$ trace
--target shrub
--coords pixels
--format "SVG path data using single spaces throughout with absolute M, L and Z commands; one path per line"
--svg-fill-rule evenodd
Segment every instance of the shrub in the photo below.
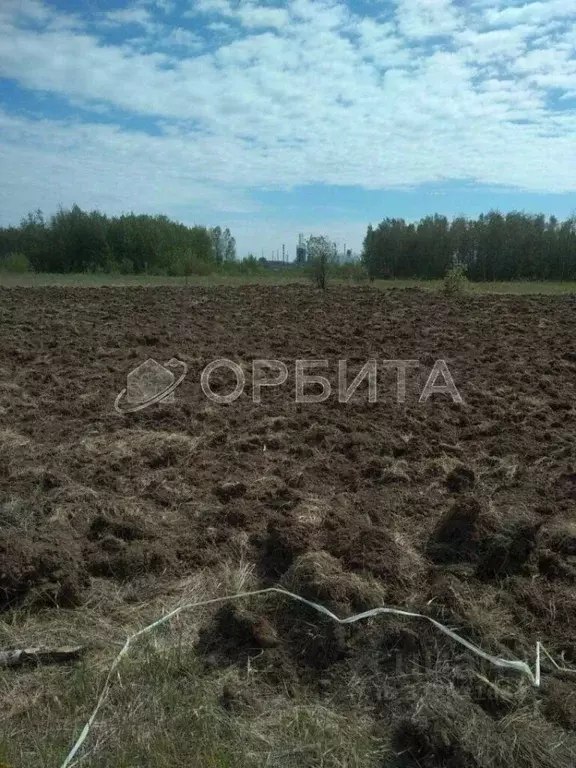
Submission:
M 252 254 L 241 260 L 232 260 L 224 261 L 218 264 L 218 273 L 229 276 L 246 275 L 256 276 L 266 274 L 268 270 L 261 260 L 257 259 Z
M 266 266 L 261 263 L 254 255 L 250 254 L 250 255 L 238 263 L 240 274 L 247 274 L 251 275 L 262 274 L 266 273 Z
M 327 286 L 328 278 L 330 271 L 333 270 L 336 253 L 335 245 L 325 236 L 310 236 L 307 242 L 307 246 L 308 260 L 307 264 L 309 277 L 318 289 L 325 290 Z
M 215 265 L 214 261 L 201 258 L 189 248 L 170 254 L 168 261 L 167 274 L 171 276 L 182 276 L 188 279 L 191 275 L 204 276 L 212 274 L 215 269 Z
M 463 295 L 467 291 L 468 285 L 468 279 L 466 275 L 466 268 L 461 264 L 456 264 L 446 271 L 443 282 L 443 290 L 446 295 L 450 297 L 459 296 Z
M 205 276 L 212 275 L 215 270 L 215 265 L 213 260 L 208 260 L 195 256 L 190 259 L 187 267 L 189 275 Z
M 368 279 L 368 272 L 364 264 L 360 262 L 348 262 L 339 266 L 335 271 L 338 277 L 347 280 L 360 282 Z
M 25 254 L 17 252 L 12 252 L 0 259 L 0 271 L 22 274 L 30 271 L 30 265 L 28 257 Z

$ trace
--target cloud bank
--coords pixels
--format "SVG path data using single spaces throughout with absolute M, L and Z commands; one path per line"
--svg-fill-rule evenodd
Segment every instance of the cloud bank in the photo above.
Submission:
M 30 208 L 73 203 L 114 212 L 131 209 L 167 212 L 187 221 L 250 217 L 256 220 L 272 216 L 290 226 L 283 211 L 266 209 L 262 191 L 297 189 L 311 184 L 389 190 L 455 180 L 481 185 L 502 185 L 520 190 L 554 194 L 576 192 L 576 8 L 572 0 L 518 3 L 494 1 L 406 0 L 346 3 L 329 0 L 292 0 L 282 3 L 217 0 L 189 2 L 143 0 L 106 11 L 87 1 L 73 14 L 38 0 L 4 0 L 0 6 L 0 93 L 7 92 L 0 109 L 0 223 L 15 222 Z

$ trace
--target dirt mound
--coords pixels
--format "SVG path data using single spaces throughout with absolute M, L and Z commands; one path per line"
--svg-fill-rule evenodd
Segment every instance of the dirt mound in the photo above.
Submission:
M 216 486 L 214 490 L 215 495 L 224 503 L 234 499 L 239 498 L 245 495 L 247 488 L 245 484 L 240 482 L 225 482 Z
M 449 472 L 446 478 L 446 485 L 449 490 L 456 493 L 467 492 L 471 491 L 475 484 L 476 480 L 474 471 L 470 468 L 463 465 L 458 465 Z
M 297 557 L 303 554 L 309 549 L 314 547 L 311 537 L 311 527 L 300 521 L 285 518 L 283 519 L 273 520 L 269 523 L 259 563 L 259 567 L 263 576 L 267 578 L 276 579 L 285 573 Z
M 567 768 L 572 765 L 576 743 L 574 739 L 566 740 L 557 729 L 525 711 L 520 718 L 514 715 L 497 722 L 469 699 L 433 683 L 424 688 L 409 717 L 397 725 L 394 739 L 396 748 L 410 760 L 405 765 L 423 768 L 495 768 L 535 768 Z
M 576 583 L 576 525 L 573 521 L 565 519 L 556 519 L 544 523 L 539 532 L 537 543 L 538 568 L 541 574 L 549 580 L 563 580 Z
M 514 516 L 510 513 L 506 516 L 484 508 L 475 497 L 468 495 L 455 502 L 440 519 L 429 537 L 426 547 L 426 554 L 437 564 L 465 563 L 474 564 L 479 578 L 490 580 L 497 580 L 511 575 L 528 572 L 528 563 L 537 545 L 538 532 L 543 522 L 528 522 L 525 515 Z
M 236 657 L 244 652 L 257 649 L 277 647 L 280 643 L 276 630 L 267 618 L 251 612 L 235 604 L 227 604 L 220 609 L 215 616 L 210 628 L 200 633 L 197 648 L 200 652 L 209 654 L 215 652 L 219 655 Z
M 80 543 L 72 537 L 69 532 L 54 532 L 51 536 L 44 534 L 31 538 L 23 538 L 18 531 L 10 530 L 6 532 L 0 532 L 0 611 L 15 607 L 25 599 L 28 604 L 61 607 L 74 607 L 81 603 L 89 583 L 83 560 Z
M 340 561 L 324 551 L 307 552 L 295 560 L 280 581 L 282 586 L 300 596 L 321 604 L 340 615 L 363 611 L 384 604 L 386 590 L 384 586 L 376 581 L 368 579 L 344 570 Z
M 231 603 L 220 608 L 210 622 L 200 630 L 195 649 L 201 665 L 208 671 L 236 666 L 238 670 L 246 670 L 247 666 L 258 673 L 267 685 L 279 686 L 288 694 L 298 687 L 301 673 L 287 646 L 287 639 L 276 622 L 274 614 L 267 615 L 261 610 L 256 611 L 246 607 Z M 223 702 L 226 708 L 249 705 L 255 701 L 244 683 L 223 692 Z
M 408 594 L 425 569 L 423 561 L 405 539 L 381 526 L 348 526 L 337 530 L 327 536 L 325 546 L 330 553 L 340 558 L 345 567 L 353 571 L 369 573 L 380 580 L 386 587 L 389 600 L 400 601 Z
M 154 534 L 152 530 L 146 530 L 145 521 L 136 515 L 123 515 L 107 514 L 98 514 L 91 520 L 87 535 L 88 541 L 97 541 L 105 539 L 108 537 L 114 537 L 125 542 L 148 538 L 152 538 Z
M 287 598 L 270 597 L 258 613 L 233 604 L 227 605 L 220 609 L 208 627 L 201 631 L 197 647 L 198 651 L 227 664 L 233 663 L 242 664 L 246 658 L 256 656 L 259 649 L 266 649 L 266 655 L 259 660 L 259 668 L 269 676 L 270 669 L 275 673 L 282 668 L 290 680 L 300 679 L 309 683 L 322 677 L 325 672 L 332 670 L 358 652 L 358 643 L 364 644 L 367 627 L 360 625 L 342 626 L 303 603 Z M 330 608 L 338 614 L 345 615 L 381 604 L 384 589 L 374 581 L 343 570 L 338 560 L 325 552 L 310 552 L 297 558 L 284 575 L 280 583 L 287 590 Z
M 534 524 L 520 524 L 510 530 L 501 532 L 490 537 L 480 545 L 481 555 L 478 563 L 477 574 L 481 579 L 498 580 L 515 574 L 528 573 L 528 561 L 535 550 L 538 532 L 542 523 Z
M 543 548 L 546 548 L 564 557 L 576 557 L 576 522 L 569 520 L 557 520 L 545 525 L 540 532 L 539 543 Z
M 555 723 L 569 731 L 576 732 L 576 690 L 575 681 L 567 682 L 557 679 L 551 678 L 544 681 L 542 693 L 543 693 L 542 711 L 545 717 L 551 722 Z
M 135 541 L 131 542 L 126 542 L 114 536 L 106 536 L 100 542 L 98 547 L 88 552 L 86 558 L 86 566 L 91 575 L 111 578 L 122 581 L 146 574 L 159 574 L 173 573 L 177 571 L 176 563 L 173 551 L 167 543 L 162 541 L 150 542 Z
M 476 562 L 481 554 L 480 547 L 486 536 L 491 535 L 498 526 L 498 522 L 484 513 L 481 504 L 473 497 L 466 497 L 455 502 L 439 520 L 428 541 L 425 553 L 436 563 L 467 562 Z

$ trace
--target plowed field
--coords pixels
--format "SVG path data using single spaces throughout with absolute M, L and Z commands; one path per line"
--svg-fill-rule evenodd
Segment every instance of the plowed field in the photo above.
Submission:
M 49 645 L 52 618 L 106 610 L 94 596 L 121 589 L 122 600 L 144 603 L 172 584 L 225 563 L 252 565 L 256 586 L 281 585 L 344 616 L 380 605 L 396 606 L 434 618 L 493 655 L 533 663 L 538 639 L 561 667 L 576 666 L 576 307 L 574 297 L 473 296 L 455 301 L 427 291 L 336 287 L 323 294 L 305 286 L 246 288 L 0 288 L 0 612 L 5 647 L 14 616 L 43 616 Z M 203 674 L 252 665 L 269 688 L 296 697 L 299 692 L 367 713 L 371 735 L 386 747 L 378 762 L 279 762 L 267 765 L 368 765 L 413 767 L 569 766 L 575 764 L 576 675 L 557 671 L 545 656 L 540 689 L 517 673 L 497 669 L 453 642 L 428 623 L 391 616 L 340 626 L 300 605 L 269 597 L 263 602 L 226 604 L 209 615 L 192 640 Z M 189 372 L 173 398 L 133 413 L 118 413 L 113 406 L 129 372 L 150 357 L 164 365 L 173 357 L 186 363 Z M 405 401 L 397 403 L 397 372 L 379 365 L 377 402 L 369 402 L 366 380 L 347 403 L 338 401 L 338 360 L 347 360 L 349 382 L 370 359 L 419 361 L 407 369 Z M 209 399 L 200 386 L 201 371 L 220 357 L 236 362 L 246 374 L 245 392 L 228 405 Z M 310 375 L 325 375 L 334 386 L 324 402 L 295 402 L 295 360 L 327 361 Z M 281 386 L 262 388 L 260 404 L 252 399 L 252 360 L 274 359 L 286 363 L 289 379 Z M 28 754 L 22 710 L 13 707 L 0 716 L 8 757 Z M 464 403 L 440 392 L 418 401 L 436 360 L 445 360 Z M 233 375 L 220 370 L 211 376 L 212 391 L 226 395 L 236 384 Z M 245 680 L 226 706 L 245 708 L 251 684 Z M 9 670 L 1 684 L 8 699 L 22 672 Z M 72 729 L 88 717 L 91 699 L 76 709 Z M 236 754 L 235 761 L 213 765 L 252 765 L 248 756 Z M 95 752 L 81 765 L 100 765 Z

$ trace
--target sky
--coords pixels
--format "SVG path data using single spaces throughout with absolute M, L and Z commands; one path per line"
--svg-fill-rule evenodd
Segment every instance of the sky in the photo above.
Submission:
M 432 213 L 475 216 L 490 209 L 532 211 L 564 218 L 576 212 L 576 0 L 287 0 L 0 0 L 0 225 L 17 224 L 29 211 L 39 208 L 47 215 L 72 204 L 109 213 L 162 213 L 188 224 L 229 227 L 236 239 L 240 258 L 251 252 L 269 257 L 284 245 L 293 259 L 299 234 L 326 234 L 339 245 L 359 252 L 367 226 L 389 216 L 415 220 Z

